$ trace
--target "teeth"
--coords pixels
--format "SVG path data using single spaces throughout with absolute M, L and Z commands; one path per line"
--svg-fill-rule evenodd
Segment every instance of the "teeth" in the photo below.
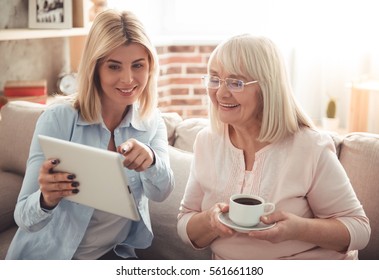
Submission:
M 129 90 L 124 89 L 120 89 L 120 91 L 124 93 L 128 93 L 133 92 L 131 91 L 135 88 L 133 88 Z
M 231 108 L 236 107 L 239 105 L 237 104 L 227 104 L 219 103 L 221 106 Z

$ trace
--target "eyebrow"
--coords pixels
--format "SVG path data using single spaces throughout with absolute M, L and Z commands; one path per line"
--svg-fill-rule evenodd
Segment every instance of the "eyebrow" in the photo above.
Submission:
M 105 62 L 110 63 L 115 63 L 122 64 L 122 62 L 114 59 L 109 59 Z M 131 63 L 135 63 L 147 60 L 145 58 L 141 58 L 136 60 L 135 60 Z
M 210 75 L 216 75 L 217 76 L 218 75 L 217 71 L 216 71 L 212 69 L 209 70 Z

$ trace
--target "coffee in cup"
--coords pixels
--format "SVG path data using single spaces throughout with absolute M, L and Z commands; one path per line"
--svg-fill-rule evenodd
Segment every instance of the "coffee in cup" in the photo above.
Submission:
M 266 202 L 265 203 L 264 199 L 258 196 L 245 194 L 235 194 L 230 197 L 229 210 L 229 217 L 233 223 L 239 226 L 247 227 L 251 227 L 257 225 L 260 221 L 260 217 L 272 213 L 275 209 L 275 204 Z

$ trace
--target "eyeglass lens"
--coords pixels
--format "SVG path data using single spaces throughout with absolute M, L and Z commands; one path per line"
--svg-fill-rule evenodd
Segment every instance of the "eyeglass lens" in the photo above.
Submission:
M 227 78 L 224 80 L 229 90 L 236 92 L 242 91 L 244 87 L 244 82 L 240 80 L 228 78 Z M 212 89 L 218 89 L 221 85 L 222 80 L 220 78 L 213 76 L 208 76 L 204 77 L 204 82 L 206 87 Z

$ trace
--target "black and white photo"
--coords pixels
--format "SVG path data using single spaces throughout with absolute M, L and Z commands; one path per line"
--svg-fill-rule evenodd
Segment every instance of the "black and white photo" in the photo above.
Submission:
M 29 28 L 72 28 L 72 0 L 29 0 Z

